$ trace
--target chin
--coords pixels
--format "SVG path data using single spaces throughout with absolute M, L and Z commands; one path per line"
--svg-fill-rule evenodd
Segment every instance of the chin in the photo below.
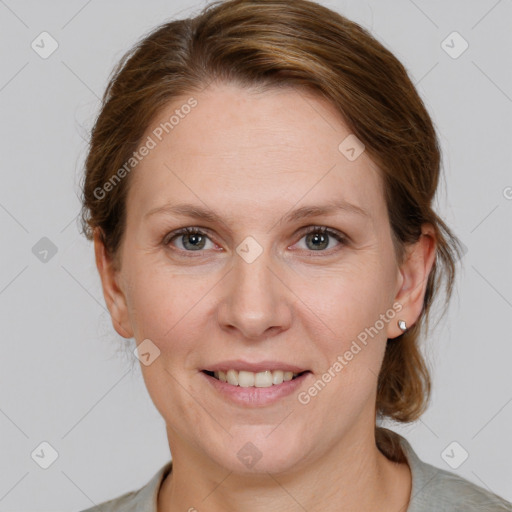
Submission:
M 279 427 L 272 432 L 275 426 L 271 428 L 267 425 L 261 426 L 258 434 L 253 426 L 244 434 L 240 431 L 237 436 L 229 437 L 221 451 L 210 454 L 218 463 L 230 471 L 240 474 L 264 474 L 269 473 L 273 474 L 286 473 L 296 469 L 296 463 L 304 456 L 304 447 L 297 441 L 299 437 L 283 430 L 278 432 Z M 208 444 L 211 449 L 212 444 Z

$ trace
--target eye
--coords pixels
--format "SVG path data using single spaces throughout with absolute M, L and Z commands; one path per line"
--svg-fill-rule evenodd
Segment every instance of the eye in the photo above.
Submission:
M 191 227 L 186 227 L 173 232 L 166 236 L 163 241 L 163 245 L 169 245 L 176 239 L 180 240 L 183 248 L 177 247 L 181 250 L 187 252 L 199 252 L 205 248 L 206 242 L 209 239 L 206 233 L 197 228 Z
M 305 239 L 306 246 L 306 250 L 310 250 L 316 252 L 331 252 L 324 250 L 330 246 L 330 238 L 332 238 L 339 242 L 339 244 L 344 245 L 347 243 L 346 237 L 341 233 L 335 230 L 322 226 L 310 226 L 304 233 L 303 239 Z
M 179 251 L 188 253 L 195 252 L 199 253 L 205 249 L 208 249 L 207 245 L 208 241 L 213 245 L 209 248 L 215 248 L 216 246 L 210 239 L 206 232 L 196 227 L 186 227 L 167 234 L 162 242 L 165 246 L 171 245 L 175 246 L 174 241 L 177 240 L 181 242 L 181 247 L 176 247 Z M 301 240 L 305 238 L 306 244 L 306 251 L 317 252 L 332 252 L 324 250 L 330 246 L 330 238 L 336 239 L 341 246 L 346 245 L 347 239 L 343 234 L 335 230 L 322 226 L 311 226 L 304 231 Z

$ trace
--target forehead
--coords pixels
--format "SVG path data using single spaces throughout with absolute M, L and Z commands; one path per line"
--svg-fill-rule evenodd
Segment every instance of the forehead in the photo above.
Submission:
M 211 86 L 204 91 L 178 98 L 159 112 L 146 131 L 143 141 L 150 137 L 156 145 L 132 172 L 128 202 L 138 209 L 147 211 L 162 204 L 185 199 L 198 204 L 246 209 L 251 206 L 274 209 L 300 202 L 307 204 L 329 202 L 336 199 L 343 199 L 367 208 L 376 214 L 383 203 L 382 185 L 377 167 L 365 152 L 351 162 L 340 150 L 340 145 L 351 133 L 334 106 L 322 98 L 307 92 L 291 88 L 275 89 L 260 92 L 228 84 Z M 183 108 L 190 103 L 190 97 L 196 101 L 194 108 Z

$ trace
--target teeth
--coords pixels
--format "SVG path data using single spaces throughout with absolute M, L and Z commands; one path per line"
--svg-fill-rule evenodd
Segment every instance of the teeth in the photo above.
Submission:
M 231 369 L 226 372 L 221 371 L 217 372 L 214 372 L 214 377 L 223 382 L 226 382 L 234 386 L 247 387 L 269 387 L 273 385 L 278 385 L 285 381 L 290 381 L 299 374 L 288 371 L 279 370 L 258 372 L 257 373 L 246 371 L 238 371 Z

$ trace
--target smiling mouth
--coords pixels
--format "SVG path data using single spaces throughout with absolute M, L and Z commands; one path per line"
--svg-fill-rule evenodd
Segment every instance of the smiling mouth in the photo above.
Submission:
M 271 371 L 255 372 L 230 370 L 226 372 L 202 370 L 202 372 L 215 379 L 233 386 L 248 387 L 269 387 L 279 385 L 284 382 L 293 380 L 305 374 L 310 372 L 309 370 L 298 373 L 294 373 L 290 371 L 285 371 L 279 370 Z

